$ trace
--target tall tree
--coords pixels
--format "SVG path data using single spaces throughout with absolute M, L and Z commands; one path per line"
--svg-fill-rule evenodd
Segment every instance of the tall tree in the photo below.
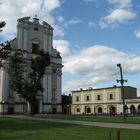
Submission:
M 18 50 L 10 57 L 8 66 L 9 82 L 10 88 L 22 97 L 27 100 L 30 106 L 30 115 L 33 115 L 34 113 L 34 108 L 37 94 L 39 91 L 43 92 L 43 90 L 42 79 L 45 73 L 46 67 L 49 66 L 50 62 L 50 55 L 42 50 L 38 53 L 37 57 L 33 58 L 30 60 L 25 59 L 23 51 L 19 50 Z M 31 70 L 27 71 L 29 65 L 30 65 L 30 69 Z

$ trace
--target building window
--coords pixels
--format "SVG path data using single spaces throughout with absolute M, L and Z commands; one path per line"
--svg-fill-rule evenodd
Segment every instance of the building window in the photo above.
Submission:
M 53 69 L 53 73 L 56 73 L 56 71 L 57 70 Z
M 76 100 L 77 101 L 79 101 L 79 97 L 77 95 Z
M 33 30 L 38 31 L 38 28 L 36 27 L 33 28 L 35 29 Z
M 33 54 L 37 54 L 39 50 L 39 44 L 35 43 L 32 43 L 32 52 Z
M 113 99 L 113 94 L 110 94 L 109 97 L 110 100 Z
M 81 109 L 77 108 L 77 112 L 80 112 L 80 110 Z
M 102 113 L 102 108 L 100 106 L 98 109 L 98 113 Z
M 100 95 L 97 95 L 97 100 L 101 100 L 101 99 Z
M 86 96 L 86 100 L 89 101 L 89 96 Z
M 91 108 L 88 107 L 87 109 L 87 113 L 91 113 Z

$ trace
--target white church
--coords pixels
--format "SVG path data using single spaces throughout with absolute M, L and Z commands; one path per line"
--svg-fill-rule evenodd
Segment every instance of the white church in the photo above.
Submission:
M 62 69 L 62 60 L 60 54 L 57 50 L 53 48 L 53 29 L 47 22 L 43 21 L 41 25 L 38 18 L 36 17 L 31 21 L 30 22 L 30 17 L 24 17 L 17 20 L 17 38 L 11 41 L 11 46 L 16 49 L 19 49 L 26 50 L 32 54 L 30 55 L 34 56 L 37 52 L 37 51 L 42 49 L 46 52 L 48 52 L 51 56 L 51 61 L 50 65 L 46 68 L 45 76 L 43 78 L 43 84 L 44 92 L 42 93 L 39 92 L 36 97 L 35 112 L 33 112 L 37 114 L 40 113 L 61 113 L 62 111 L 61 91 Z M 21 98 L 19 95 L 15 94 L 9 89 L 8 82 L 8 75 L 5 70 L 2 68 L 0 70 L 0 113 L 7 113 L 11 114 L 18 113 L 27 113 L 29 112 L 29 108 L 27 103 L 25 99 Z M 27 54 L 27 58 L 29 57 Z

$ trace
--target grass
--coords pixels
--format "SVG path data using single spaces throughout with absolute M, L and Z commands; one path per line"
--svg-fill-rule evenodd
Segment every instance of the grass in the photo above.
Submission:
M 100 122 L 104 122 L 119 123 L 124 123 L 123 116 L 115 116 L 111 117 L 107 116 L 96 116 L 88 115 L 90 116 L 80 115 L 61 115 L 57 114 L 59 115 L 54 114 L 56 115 L 46 114 L 48 115 L 43 115 L 39 117 L 54 119 L 58 119 L 69 120 L 76 120 L 85 121 Z M 127 123 L 134 124 L 140 124 L 140 116 L 135 117 L 130 116 L 125 119 L 127 119 Z
M 109 140 L 109 131 L 111 131 L 112 135 L 112 140 L 115 140 L 116 138 L 116 133 L 118 130 L 118 129 L 108 128 L 97 127 L 85 126 L 76 125 L 68 124 L 55 123 L 44 121 L 36 121 L 24 119 L 8 118 L 0 118 L 0 140 L 82 140 Z M 139 140 L 140 138 L 140 131 L 138 130 L 119 129 L 120 130 L 121 138 L 121 140 Z

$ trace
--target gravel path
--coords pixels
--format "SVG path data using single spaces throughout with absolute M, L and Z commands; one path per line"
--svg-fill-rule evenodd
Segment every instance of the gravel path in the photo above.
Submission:
M 140 124 L 133 124 L 117 123 L 112 123 L 96 122 L 81 121 L 71 120 L 65 120 L 53 119 L 41 118 L 37 117 L 23 116 L 12 116 L 10 117 L 21 118 L 27 118 L 33 120 L 39 120 L 53 122 L 65 123 L 70 124 L 76 124 L 80 125 L 93 126 L 105 127 L 112 128 L 117 128 L 132 129 L 136 129 L 140 130 Z

